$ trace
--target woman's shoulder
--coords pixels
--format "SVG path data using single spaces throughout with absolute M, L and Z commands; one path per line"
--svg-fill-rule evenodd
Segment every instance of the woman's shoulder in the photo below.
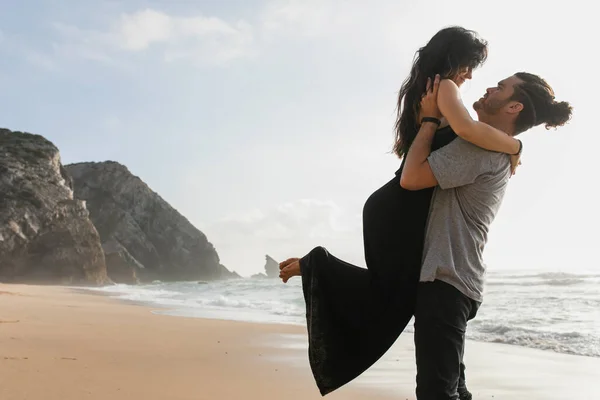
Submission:
M 459 89 L 457 84 L 451 79 L 447 78 L 443 78 L 445 79 L 440 80 L 439 88 L 441 88 L 438 90 L 442 90 L 442 88 L 445 90 L 457 90 Z
M 438 102 L 445 100 L 460 98 L 460 89 L 454 81 L 450 79 L 444 79 L 440 81 L 438 93 Z

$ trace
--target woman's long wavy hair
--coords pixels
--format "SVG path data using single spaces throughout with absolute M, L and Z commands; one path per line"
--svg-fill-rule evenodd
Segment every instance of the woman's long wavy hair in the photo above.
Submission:
M 418 50 L 415 56 L 409 77 L 403 83 L 399 92 L 397 110 L 397 118 L 395 126 L 395 137 L 394 152 L 400 157 L 404 156 L 407 152 L 418 131 L 420 123 L 417 119 L 420 109 L 420 100 L 426 89 L 427 79 L 440 73 L 441 79 L 452 79 L 461 71 L 466 68 L 475 69 L 482 65 L 487 59 L 487 42 L 479 37 L 476 32 L 455 26 L 442 29 L 436 33 L 426 45 Z

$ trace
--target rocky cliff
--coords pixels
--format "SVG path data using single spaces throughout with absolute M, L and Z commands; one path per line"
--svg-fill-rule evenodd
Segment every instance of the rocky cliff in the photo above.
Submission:
M 279 263 L 271 257 L 268 255 L 265 256 L 266 260 L 266 263 L 264 268 L 265 270 L 265 274 L 270 278 L 278 278 L 280 270 L 279 269 Z
M 219 257 L 215 249 L 204 234 L 197 229 L 184 217 L 153 191 L 139 178 L 130 173 L 126 167 L 116 162 L 104 162 L 100 163 L 83 163 L 67 165 L 66 169 L 73 178 L 75 197 L 86 201 L 90 216 L 99 233 L 106 252 L 109 275 L 114 280 L 184 280 L 213 279 L 238 277 L 220 264 Z
M 251 278 L 259 278 L 263 279 L 270 278 L 278 278 L 280 270 L 279 269 L 279 263 L 271 257 L 269 255 L 265 255 L 266 262 L 264 268 L 265 273 L 261 272 L 256 274 L 251 275 Z
M 59 283 L 84 283 L 99 284 L 107 281 L 105 259 L 98 233 L 90 220 L 84 202 L 74 199 L 71 180 L 61 164 L 59 152 L 54 144 L 38 135 L 0 129 L 0 281 Z

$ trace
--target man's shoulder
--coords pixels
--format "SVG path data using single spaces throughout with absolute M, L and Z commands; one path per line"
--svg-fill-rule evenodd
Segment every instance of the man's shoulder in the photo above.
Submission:
M 490 158 L 493 170 L 494 170 L 501 174 L 507 171 L 510 171 L 511 161 L 510 155 L 505 153 L 495 152 L 490 152 Z
M 511 174 L 511 167 L 510 156 L 504 153 L 501 153 L 488 151 L 489 154 L 485 156 L 489 161 L 489 171 L 481 177 L 480 183 L 485 185 L 492 184 L 499 188 L 507 184 Z
M 471 152 L 479 155 L 484 159 L 489 159 L 493 166 L 502 167 L 510 164 L 510 157 L 508 154 L 489 150 L 479 147 L 459 137 L 458 137 L 452 142 L 457 144 L 455 145 L 463 150 Z

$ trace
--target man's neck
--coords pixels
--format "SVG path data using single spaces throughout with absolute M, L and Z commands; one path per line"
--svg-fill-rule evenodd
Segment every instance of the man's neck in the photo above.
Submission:
M 495 128 L 504 132 L 510 136 L 514 136 L 514 122 L 510 121 L 505 118 L 493 118 L 496 116 L 486 116 L 479 119 L 479 121 L 487 124 Z

